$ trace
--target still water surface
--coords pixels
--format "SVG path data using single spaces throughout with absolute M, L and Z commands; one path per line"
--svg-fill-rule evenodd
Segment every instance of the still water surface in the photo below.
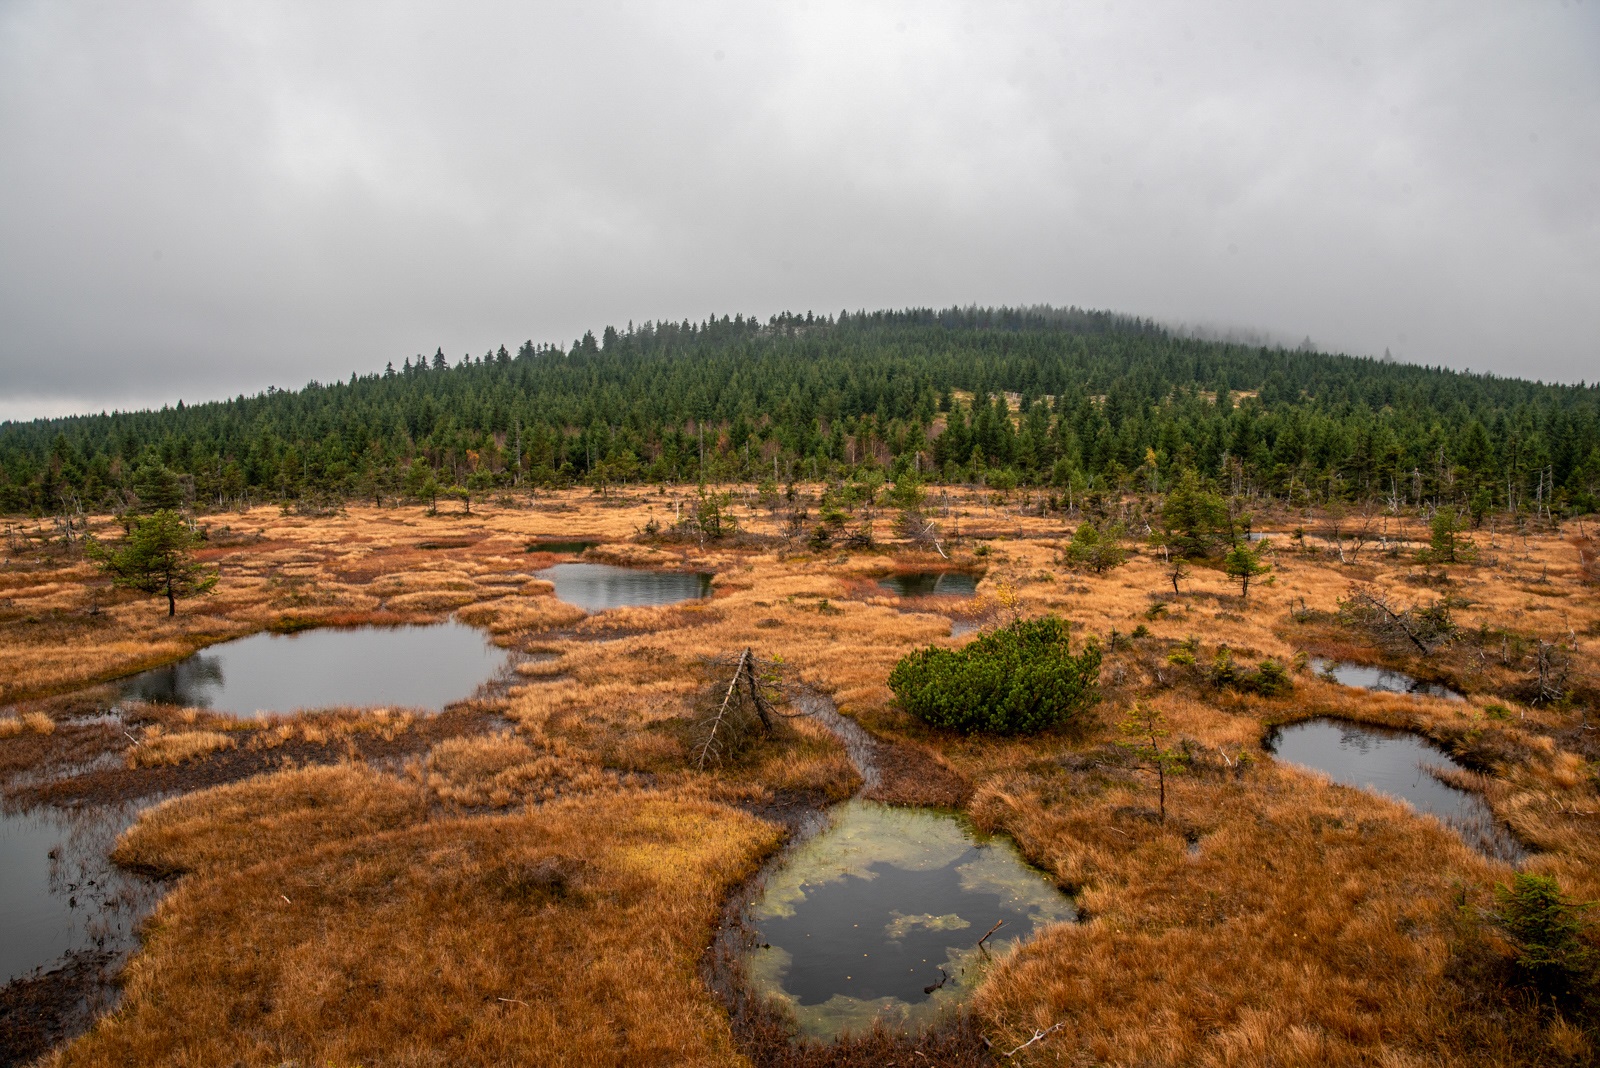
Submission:
M 1491 856 L 1510 861 L 1520 859 L 1524 850 L 1497 820 L 1481 795 L 1447 784 L 1426 769 L 1431 767 L 1465 771 L 1465 766 L 1411 732 L 1382 729 L 1324 717 L 1278 728 L 1267 741 L 1267 748 L 1280 760 L 1321 771 L 1338 783 L 1363 788 L 1407 802 L 1418 811 L 1433 814 L 1463 837 L 1468 844 Z
M 878 585 L 900 597 L 947 596 L 971 597 L 976 595 L 978 580 L 974 575 L 960 572 L 913 572 L 894 575 L 880 581 Z
M 154 884 L 116 869 L 106 857 L 118 834 L 130 824 L 138 809 L 130 806 L 71 811 L 48 809 L 0 814 L 0 986 L 37 969 L 48 970 L 70 951 L 123 952 L 132 946 L 134 925 L 153 903 L 158 891 Z
M 580 555 L 590 549 L 603 543 L 597 540 L 535 540 L 527 543 L 526 551 L 530 553 L 539 552 L 546 552 L 556 554 Z
M 388 706 L 434 710 L 469 696 L 507 663 L 507 653 L 490 643 L 483 632 L 454 620 L 433 625 L 314 629 L 290 635 L 260 634 L 212 646 L 176 663 L 135 675 L 124 684 L 122 698 L 211 709 L 248 717 L 308 708 Z
M 750 914 L 757 934 L 748 962 L 752 982 L 761 992 L 788 1002 L 804 1035 L 823 1039 L 869 1028 L 875 1019 L 896 1026 L 921 1025 L 972 995 L 986 965 L 1046 925 L 1075 918 L 1074 904 L 1041 873 L 1027 866 L 1008 839 L 978 837 L 957 817 L 931 810 L 898 808 L 857 800 L 841 806 L 831 827 L 799 846 L 768 879 Z M 1005 921 L 979 950 L 976 943 L 999 920 Z
M 659 605 L 709 597 L 713 575 L 706 573 L 645 570 L 592 563 L 561 563 L 537 572 L 537 576 L 554 584 L 556 598 L 592 613 L 618 607 Z
M 1310 664 L 1317 673 L 1329 676 L 1342 685 L 1383 692 L 1406 693 L 1418 696 L 1439 697 L 1454 700 L 1464 700 L 1464 695 L 1440 684 L 1418 679 L 1406 673 L 1365 665 L 1337 662 L 1314 658 Z

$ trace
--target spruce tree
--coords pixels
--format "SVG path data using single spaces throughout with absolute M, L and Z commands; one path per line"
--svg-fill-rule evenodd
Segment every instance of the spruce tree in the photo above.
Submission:
M 86 552 L 118 586 L 152 594 L 164 594 L 169 602 L 169 617 L 176 616 L 176 599 L 205 593 L 214 588 L 219 578 L 217 571 L 196 562 L 193 557 L 197 539 L 181 515 L 171 509 L 163 509 L 147 517 L 133 520 L 127 538 L 114 547 L 108 547 L 91 537 L 86 543 Z

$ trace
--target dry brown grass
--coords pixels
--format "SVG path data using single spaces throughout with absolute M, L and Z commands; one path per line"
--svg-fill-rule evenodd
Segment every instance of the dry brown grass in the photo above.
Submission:
M 54 721 L 47 715 L 41 712 L 31 712 L 18 716 L 0 716 L 0 738 L 11 738 L 28 732 L 47 735 L 53 733 L 56 728 Z
M 164 900 L 150 923 L 146 947 L 128 969 L 123 1007 L 49 1062 L 54 1065 L 209 1064 L 611 1065 L 740 1063 L 715 1004 L 699 980 L 694 964 L 726 890 L 777 843 L 775 827 L 716 805 L 599 794 L 523 815 L 452 820 L 284 852 L 255 866 L 196 875 Z
M 178 764 L 237 744 L 236 739 L 228 733 L 204 730 L 168 733 L 156 728 L 145 734 L 139 745 L 128 750 L 126 759 L 129 767 L 134 768 Z
M 405 782 L 363 767 L 343 765 L 290 770 L 174 798 L 155 807 L 124 835 L 112 856 L 119 864 L 165 877 L 192 872 L 211 874 L 236 871 L 310 851 L 329 842 L 346 841 L 411 825 L 425 819 L 428 811 L 424 793 Z
M 688 759 L 683 717 L 704 678 L 701 660 L 750 646 L 894 744 L 895 798 L 957 804 L 1019 840 L 1029 857 L 1079 894 L 1089 922 L 1051 931 L 997 972 L 980 997 L 978 1022 L 1002 1050 L 1049 1024 L 1067 1023 L 1023 1057 L 1039 1064 L 1507 1064 L 1582 1061 L 1595 1036 L 1505 998 L 1492 980 L 1505 949 L 1470 920 L 1508 870 L 1476 855 L 1434 821 L 1270 761 L 1260 744 L 1270 725 L 1322 714 L 1424 732 L 1470 763 L 1472 785 L 1535 852 L 1526 863 L 1584 901 L 1600 898 L 1600 794 L 1582 708 L 1535 708 L 1515 699 L 1521 673 L 1463 643 L 1421 663 L 1326 622 L 1353 580 L 1417 601 L 1448 591 L 1460 622 L 1573 645 L 1575 672 L 1593 680 L 1600 612 L 1570 541 L 1479 533 L 1479 562 L 1449 569 L 1444 587 L 1409 554 L 1363 551 L 1356 563 L 1276 537 L 1275 574 L 1243 603 L 1221 573 L 1199 566 L 1174 598 L 1159 559 L 1144 554 L 1101 576 L 1063 572 L 1053 565 L 1066 525 L 954 494 L 960 528 L 992 537 L 981 556 L 965 543 L 950 562 L 902 547 L 862 554 L 624 541 L 672 504 L 653 494 L 605 505 L 570 493 L 528 509 L 458 517 L 358 508 L 337 519 L 242 517 L 264 540 L 214 550 L 228 562 L 218 596 L 184 605 L 174 625 L 143 601 L 105 601 L 99 620 L 6 626 L 0 668 L 19 667 L 17 692 L 63 688 L 286 620 L 422 620 L 467 597 L 457 616 L 543 658 L 523 665 L 488 733 L 440 737 L 403 712 L 285 716 L 234 733 L 239 749 L 192 758 L 195 765 L 261 748 L 387 739 L 410 746 L 395 776 L 349 768 L 293 773 L 171 802 L 135 829 L 119 855 L 154 870 L 196 872 L 164 907 L 122 1013 L 61 1059 L 176 1061 L 182 1040 L 198 1042 L 190 1062 L 510 1060 L 547 1041 L 543 1063 L 717 1063 L 732 1058 L 728 1027 L 691 974 L 719 897 L 777 832 L 728 808 L 841 799 L 860 784 L 839 745 L 805 720 L 728 766 L 699 774 Z M 885 681 L 896 659 L 921 643 L 947 644 L 951 615 L 1003 614 L 1009 598 L 1021 613 L 1061 612 L 1085 635 L 1149 633 L 1107 656 L 1105 704 L 1071 729 L 1033 739 L 968 739 L 930 732 L 897 711 Z M 534 536 L 612 538 L 597 559 L 718 573 L 710 602 L 582 616 L 531 574 L 552 558 L 522 551 Z M 1468 690 L 1467 703 L 1366 693 L 1298 675 L 1294 694 L 1272 700 L 1209 687 L 1202 668 L 1224 643 L 1242 665 L 1309 652 L 1410 669 Z M 1117 758 L 1117 721 L 1136 697 L 1153 704 L 1204 759 L 1169 787 L 1171 820 L 1153 823 L 1154 785 Z M 901 601 L 877 589 L 875 576 L 930 564 L 982 572 L 983 605 Z M 534 931 L 494 888 L 498 850 L 585 892 L 527 906 L 560 931 Z M 38 604 L 68 603 L 92 576 L 70 563 L 36 569 Z M 171 738 L 226 730 L 203 713 L 151 712 Z M 624 874 L 605 852 L 661 853 L 660 871 Z M 1196 669 L 1169 665 L 1167 650 L 1191 637 L 1200 643 Z M 759 534 L 777 533 L 771 517 L 739 508 L 741 523 Z M 1394 521 L 1390 535 L 1423 536 L 1420 524 Z M 1283 515 L 1257 524 L 1284 530 L 1306 520 Z M 371 962 L 348 946 L 370 930 Z M 629 940 L 655 945 L 647 967 Z M 571 961 L 608 977 L 604 989 Z

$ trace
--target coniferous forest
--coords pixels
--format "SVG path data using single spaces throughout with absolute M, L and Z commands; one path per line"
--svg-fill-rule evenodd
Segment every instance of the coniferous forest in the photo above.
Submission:
M 531 343 L 452 361 L 440 350 L 369 375 L 212 403 L 0 424 L 0 511 L 39 515 L 186 505 L 201 509 L 260 503 L 494 495 L 557 485 L 795 480 L 848 477 L 875 470 L 894 478 L 1052 488 L 1064 497 L 1088 491 L 1163 491 L 1188 468 L 1226 493 L 1298 503 L 1384 500 L 1396 505 L 1454 505 L 1479 518 L 1490 511 L 1584 512 L 1600 505 L 1600 387 L 1555 385 L 1325 353 L 1197 340 L 1141 319 L 1076 309 L 1002 308 L 712 319 L 606 329 L 563 347 Z

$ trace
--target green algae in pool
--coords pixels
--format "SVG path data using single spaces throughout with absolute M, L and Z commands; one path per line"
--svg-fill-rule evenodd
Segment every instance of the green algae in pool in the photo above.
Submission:
M 904 1027 L 923 1025 L 971 996 L 987 964 L 1045 925 L 1075 919 L 1075 906 L 1043 874 L 1027 866 L 1008 839 L 979 837 L 956 816 L 924 809 L 905 809 L 857 800 L 842 805 L 832 826 L 799 846 L 769 878 L 751 913 L 757 944 L 747 958 L 749 978 L 758 991 L 788 1004 L 803 1035 L 823 1039 L 870 1028 L 874 1021 Z M 999 919 L 1004 921 L 979 951 L 977 944 Z

